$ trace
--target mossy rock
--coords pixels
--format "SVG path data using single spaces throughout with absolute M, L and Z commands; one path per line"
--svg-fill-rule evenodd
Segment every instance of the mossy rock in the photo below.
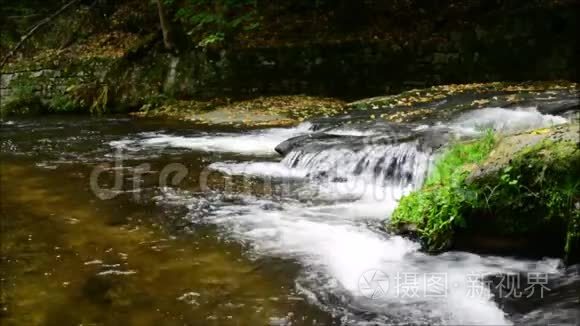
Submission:
M 436 182 L 430 181 L 421 189 L 403 198 L 391 218 L 390 228 L 402 234 L 414 229 L 414 234 L 424 241 L 427 250 L 433 252 L 454 248 L 508 254 L 527 254 L 535 256 L 561 256 L 569 263 L 580 262 L 580 169 L 579 128 L 577 122 L 576 123 L 541 129 L 496 138 L 490 151 L 481 150 L 479 159 L 456 161 L 451 164 L 454 155 L 468 152 L 469 148 L 486 141 L 480 140 L 471 143 L 454 145 L 439 161 L 436 170 L 447 170 L 449 174 L 438 177 Z

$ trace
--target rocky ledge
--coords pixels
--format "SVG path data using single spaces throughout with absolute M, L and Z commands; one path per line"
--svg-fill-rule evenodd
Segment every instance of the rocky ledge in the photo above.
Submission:
M 298 95 L 282 96 L 260 97 L 249 100 L 231 102 L 228 100 L 218 99 L 211 101 L 169 101 L 160 103 L 146 104 L 134 115 L 141 117 L 150 117 L 175 119 L 193 121 L 197 123 L 215 125 L 256 126 L 264 127 L 269 126 L 281 126 L 294 125 L 307 119 L 318 117 L 327 117 L 339 114 L 345 109 L 345 103 L 338 99 Z

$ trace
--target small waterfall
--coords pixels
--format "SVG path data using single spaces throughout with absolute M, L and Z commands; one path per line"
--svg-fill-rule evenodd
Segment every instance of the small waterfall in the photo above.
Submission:
M 290 168 L 303 170 L 307 171 L 307 176 L 311 178 L 338 181 L 355 178 L 360 178 L 370 183 L 383 185 L 420 186 L 428 169 L 430 154 L 421 150 L 417 141 L 397 144 L 385 145 L 376 145 L 370 144 L 358 149 L 340 148 L 332 147 L 319 151 L 309 151 L 305 149 L 299 149 L 291 152 L 280 162 Z

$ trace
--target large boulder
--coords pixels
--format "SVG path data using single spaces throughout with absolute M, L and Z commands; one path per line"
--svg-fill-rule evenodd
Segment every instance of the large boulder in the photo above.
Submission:
M 524 254 L 536 256 L 561 256 L 569 263 L 580 262 L 580 166 L 579 129 L 578 122 L 534 130 L 506 136 L 495 136 L 493 142 L 481 144 L 487 140 L 479 140 L 469 144 L 458 144 L 438 161 L 440 175 L 442 170 L 449 170 L 449 174 L 428 183 L 421 189 L 402 199 L 400 204 L 393 214 L 389 227 L 401 233 L 410 231 L 423 240 L 428 250 L 435 251 L 453 248 L 457 249 L 508 254 Z M 449 166 L 449 162 L 458 162 L 448 157 L 453 155 L 457 157 L 468 156 L 480 151 L 480 158 L 462 162 L 461 166 Z

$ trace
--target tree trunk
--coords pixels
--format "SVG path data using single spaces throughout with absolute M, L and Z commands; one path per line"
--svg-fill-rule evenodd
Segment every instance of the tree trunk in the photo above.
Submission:
M 173 51 L 175 50 L 172 38 L 171 29 L 170 25 L 167 19 L 163 5 L 162 0 L 156 0 L 157 4 L 160 23 L 162 31 L 164 44 L 165 48 L 169 51 Z

